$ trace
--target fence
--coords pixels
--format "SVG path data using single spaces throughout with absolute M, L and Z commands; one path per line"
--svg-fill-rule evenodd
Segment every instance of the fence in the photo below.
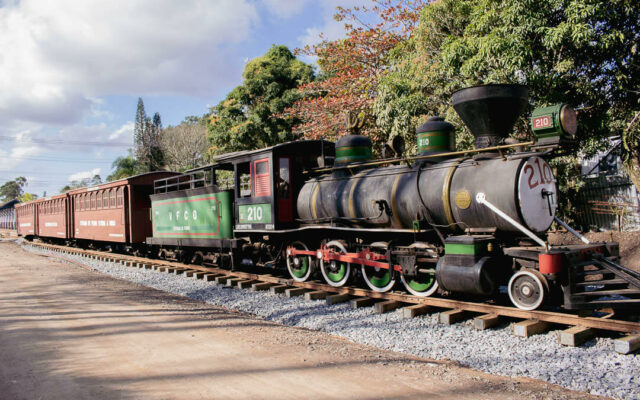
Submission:
M 577 197 L 575 224 L 585 230 L 640 230 L 640 202 L 638 192 L 629 178 L 625 175 L 620 174 L 612 175 L 601 174 L 596 176 L 584 177 L 584 185 L 580 190 Z

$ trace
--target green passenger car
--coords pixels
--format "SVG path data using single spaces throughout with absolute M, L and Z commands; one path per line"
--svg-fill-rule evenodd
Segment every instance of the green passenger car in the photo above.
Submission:
M 213 192 L 209 187 L 199 189 L 173 192 L 170 197 L 165 195 L 152 195 L 152 206 L 151 210 L 153 235 L 154 239 L 228 239 L 233 237 L 232 191 Z

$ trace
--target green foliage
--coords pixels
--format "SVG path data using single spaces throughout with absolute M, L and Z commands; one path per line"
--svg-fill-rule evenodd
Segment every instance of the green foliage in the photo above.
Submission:
M 106 178 L 108 182 L 109 182 L 125 178 L 132 176 L 136 174 L 136 167 L 137 163 L 134 157 L 130 154 L 129 156 L 124 156 L 118 157 L 112 164 L 112 168 L 116 170 Z
M 441 114 L 461 128 L 461 122 L 450 106 L 450 96 L 453 91 L 472 85 L 492 83 L 520 83 L 529 86 L 531 104 L 537 107 L 564 101 L 579 109 L 579 132 L 575 149 L 590 154 L 604 146 L 602 138 L 621 133 L 639 106 L 637 89 L 640 85 L 640 62 L 637 49 L 640 29 L 640 4 L 623 0 L 536 0 L 442 0 L 425 7 L 412 39 L 399 45 L 392 53 L 393 70 L 382 79 L 375 109 L 378 124 L 395 134 L 411 134 L 424 115 Z M 524 117 L 517 126 L 521 136 L 531 135 Z M 459 131 L 458 143 L 468 145 L 467 132 Z
M 23 193 L 23 188 L 27 183 L 26 177 L 18 177 L 13 180 L 6 182 L 0 187 L 0 201 L 5 202 L 10 201 L 16 199 L 21 199 Z
M 298 120 L 278 115 L 301 96 L 296 89 L 299 85 L 313 81 L 314 75 L 312 67 L 296 59 L 286 46 L 273 46 L 264 56 L 251 60 L 246 66 L 243 73 L 243 84 L 232 90 L 222 102 L 212 108 L 207 122 L 210 147 L 208 153 L 212 155 L 235 151 L 265 147 L 294 139 L 291 128 Z
M 102 179 L 101 179 L 100 175 L 96 174 L 91 178 L 85 178 L 78 181 L 75 180 L 64 186 L 59 192 L 63 193 L 74 189 L 98 185 L 102 183 Z
M 39 197 L 35 194 L 25 192 L 20 198 L 20 202 L 28 202 L 36 199 Z

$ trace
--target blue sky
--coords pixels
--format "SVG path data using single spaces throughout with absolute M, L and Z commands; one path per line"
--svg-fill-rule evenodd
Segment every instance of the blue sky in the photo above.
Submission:
M 131 147 L 137 98 L 143 98 L 147 115 L 159 112 L 165 126 L 178 124 L 186 116 L 203 114 L 225 97 L 230 90 L 241 83 L 241 74 L 246 62 L 265 53 L 271 45 L 287 44 L 291 49 L 318 42 L 320 33 L 331 39 L 344 35 L 342 24 L 333 20 L 335 7 L 366 3 L 362 0 L 158 0 L 0 0 L 0 184 L 19 176 L 26 176 L 28 183 L 26 190 L 39 196 L 56 194 L 69 181 L 99 174 L 104 178 L 111 173 L 111 162 Z

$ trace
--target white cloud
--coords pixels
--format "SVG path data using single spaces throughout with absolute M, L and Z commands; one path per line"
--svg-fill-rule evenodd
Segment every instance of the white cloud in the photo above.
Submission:
M 323 21 L 322 25 L 310 27 L 305 30 L 306 34 L 298 38 L 298 39 L 302 47 L 307 45 L 312 46 L 319 43 L 323 40 L 334 40 L 346 36 L 346 32 L 344 28 L 345 21 L 337 21 L 333 18 L 336 13 L 336 7 L 340 6 L 347 8 L 363 4 L 363 0 L 324 0 L 322 4 Z
M 42 153 L 43 151 L 42 147 L 31 142 L 31 141 L 18 138 L 16 140 L 16 144 L 10 151 L 0 150 L 0 171 L 10 171 L 23 163 L 27 162 L 27 158 L 36 156 Z M 25 140 L 21 143 L 20 143 L 23 140 Z
M 262 2 L 269 13 L 283 19 L 291 18 L 293 16 L 300 13 L 305 6 L 310 0 L 262 0 Z
M 4 4 L 0 11 L 0 126 L 7 126 L 18 121 L 63 124 L 73 123 L 92 110 L 98 97 L 113 94 L 173 94 L 202 95 L 235 76 L 237 67 L 224 56 L 238 43 L 248 38 L 259 18 L 254 5 L 247 0 L 186 0 L 179 2 L 171 0 L 133 0 L 123 1 L 85 0 L 23 0 Z
M 70 181 L 80 181 L 84 179 L 88 179 L 92 178 L 96 175 L 99 175 L 101 171 L 101 168 L 96 168 L 89 171 L 84 171 L 73 174 L 68 177 L 69 182 Z
M 108 140 L 114 140 L 123 137 L 128 139 L 132 139 L 135 125 L 133 121 L 127 121 L 127 122 L 115 131 L 110 135 L 109 134 Z

